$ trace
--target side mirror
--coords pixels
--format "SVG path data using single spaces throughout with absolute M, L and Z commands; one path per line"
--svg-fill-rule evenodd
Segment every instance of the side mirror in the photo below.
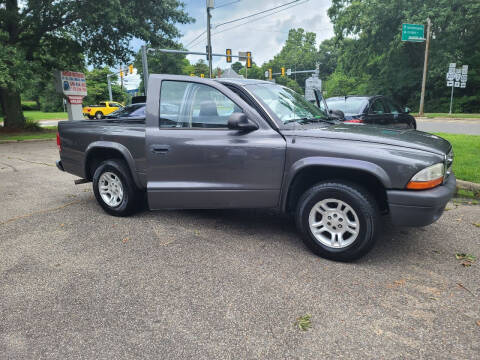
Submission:
M 250 121 L 244 113 L 232 113 L 229 118 L 228 123 L 228 128 L 232 130 L 249 131 L 257 130 L 258 129 L 258 125 L 254 122 Z
M 404 110 L 404 112 L 408 114 L 409 112 L 410 114 L 411 109 L 407 107 L 405 107 Z

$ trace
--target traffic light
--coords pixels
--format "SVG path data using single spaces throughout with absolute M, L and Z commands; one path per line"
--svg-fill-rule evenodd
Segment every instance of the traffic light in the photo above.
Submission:
M 128 66 L 129 72 L 129 74 L 133 74 L 133 64 L 131 64 Z
M 247 52 L 247 56 L 246 65 L 247 68 L 251 68 L 252 66 L 252 60 L 251 56 L 252 58 L 251 52 Z
M 193 73 L 191 73 L 190 76 L 193 77 L 196 75 Z
M 281 70 L 281 76 L 285 76 L 285 67 L 282 67 Z
M 204 78 L 205 76 L 202 72 L 200 75 L 201 78 Z
M 120 71 L 120 76 L 123 80 L 124 74 L 124 72 L 122 71 Z
M 231 63 L 232 61 L 232 56 L 231 58 L 232 52 L 232 50 L 230 49 L 226 49 L 226 61 L 227 63 Z
M 268 70 L 268 79 L 271 80 L 272 80 L 272 70 L 270 67 Z

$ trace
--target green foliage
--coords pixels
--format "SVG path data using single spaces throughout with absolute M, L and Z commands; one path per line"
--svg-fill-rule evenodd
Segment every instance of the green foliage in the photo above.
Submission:
M 445 76 L 449 62 L 455 62 L 459 65 L 469 64 L 467 89 L 456 89 L 454 110 L 458 112 L 480 112 L 480 100 L 478 93 L 480 86 L 480 33 L 477 28 L 480 21 L 480 1 L 471 0 L 333 0 L 329 15 L 333 23 L 336 36 L 332 41 L 337 44 L 338 66 L 328 88 L 336 94 L 346 89 L 334 87 L 335 84 L 345 85 L 338 73 L 366 82 L 365 91 L 371 94 L 379 93 L 392 96 L 413 109 L 418 109 L 423 66 L 425 43 L 401 42 L 401 23 L 425 24 L 428 16 L 432 21 L 432 31 L 434 36 L 431 41 L 425 110 L 443 112 L 448 111 L 450 92 L 445 83 Z M 355 92 L 357 81 L 353 81 L 352 88 L 347 89 L 349 93 Z
M 93 105 L 103 101 L 108 101 L 109 99 L 107 75 L 112 73 L 108 67 L 103 67 L 86 72 L 86 79 L 88 92 L 88 96 L 85 97 L 83 103 L 86 105 Z M 116 84 L 118 76 L 110 76 L 111 81 L 112 95 L 113 100 L 116 101 L 125 103 L 127 99 L 127 93 L 123 90 L 122 90 L 120 85 Z
M 24 123 L 20 102 L 20 91 L 27 91 L 39 97 L 31 100 L 39 100 L 43 93 L 44 100 L 48 96 L 45 91 L 50 90 L 44 84 L 52 81 L 51 69 L 75 65 L 74 70 L 82 70 L 84 66 L 83 55 L 90 64 L 97 65 L 127 63 L 133 54 L 128 45 L 133 38 L 141 39 L 155 47 L 160 43 L 171 42 L 180 35 L 176 24 L 194 21 L 184 11 L 184 4 L 177 0 L 124 0 L 78 1 L 62 0 L 52 1 L 42 0 L 30 1 L 8 0 L 0 2 L 0 103 L 6 118 L 6 126 L 17 127 Z M 51 107 L 57 107 L 54 101 Z
M 291 29 L 285 44 L 279 53 L 271 60 L 262 65 L 262 74 L 261 78 L 264 79 L 264 72 L 270 68 L 275 72 L 281 72 L 281 67 L 290 68 L 293 70 L 306 70 L 315 69 L 316 63 L 319 59 L 319 56 L 316 43 L 316 34 L 312 32 L 306 32 L 303 28 Z M 297 82 L 298 88 L 304 89 L 306 78 L 310 76 L 309 74 L 300 74 L 291 77 Z M 277 83 L 286 84 L 287 79 L 276 78 Z
M 242 63 L 238 61 L 236 62 L 231 65 L 231 69 L 238 73 L 239 73 L 242 68 L 244 67 Z

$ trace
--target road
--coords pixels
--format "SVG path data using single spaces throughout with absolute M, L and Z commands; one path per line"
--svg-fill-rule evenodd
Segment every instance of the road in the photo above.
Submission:
M 430 132 L 440 132 L 461 134 L 480 135 L 480 119 L 473 120 L 467 119 L 460 119 L 456 120 L 446 119 L 428 119 L 425 118 L 421 119 L 417 119 L 417 123 L 418 129 L 423 131 Z M 43 121 L 39 121 L 41 126 L 56 126 L 58 122 L 57 120 L 47 120 Z
M 438 222 L 428 227 L 396 229 L 387 225 L 372 252 L 359 261 L 349 264 L 333 262 L 315 256 L 302 245 L 291 219 L 272 210 L 186 211 L 144 212 L 128 218 L 117 218 L 106 215 L 93 199 L 91 184 L 73 185 L 73 176 L 58 171 L 53 165 L 58 156 L 54 141 L 0 144 L 0 342 L 0 357 L 6 359 L 234 359 L 325 359 L 329 358 L 366 359 L 478 359 L 480 352 L 480 261 L 464 268 L 454 255 L 458 251 L 480 256 L 480 229 L 472 224 L 480 222 L 480 206 L 450 203 L 447 211 Z M 312 328 L 303 332 L 293 325 L 297 318 L 306 314 L 311 314 Z
M 421 119 L 417 118 L 417 125 L 418 129 L 423 131 L 430 132 L 442 132 L 446 133 L 459 134 L 480 135 L 480 119 L 427 119 L 425 118 Z

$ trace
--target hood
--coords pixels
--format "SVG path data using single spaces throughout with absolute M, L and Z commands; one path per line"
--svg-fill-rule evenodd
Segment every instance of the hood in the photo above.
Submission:
M 284 135 L 312 137 L 376 143 L 415 149 L 426 151 L 443 155 L 448 153 L 451 148 L 450 144 L 447 140 L 432 134 L 411 129 L 395 129 L 379 126 L 360 124 L 343 124 L 331 125 L 324 123 L 313 123 L 315 124 L 299 125 L 294 128 L 281 130 Z

